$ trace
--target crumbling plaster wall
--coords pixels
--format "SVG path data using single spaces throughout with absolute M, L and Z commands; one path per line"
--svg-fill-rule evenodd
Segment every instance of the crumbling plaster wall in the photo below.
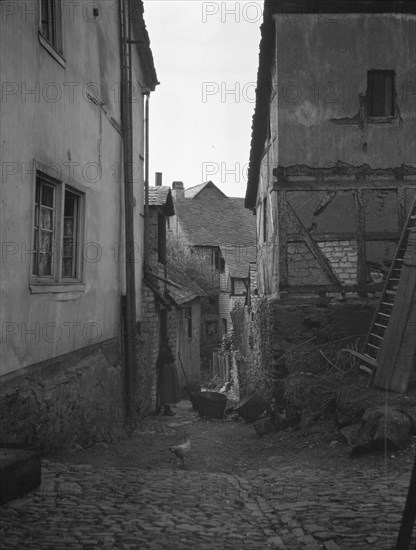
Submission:
M 402 164 L 415 165 L 416 126 L 414 64 L 416 47 L 415 16 L 408 14 L 304 14 L 300 13 L 289 17 L 285 14 L 275 15 L 278 81 L 278 114 L 279 136 L 285 136 L 276 143 L 278 150 L 278 162 L 280 166 L 291 166 L 299 164 L 325 167 L 333 165 L 340 161 L 356 166 L 367 164 L 374 168 L 398 167 Z M 367 72 L 371 69 L 395 70 L 395 95 L 396 113 L 393 121 L 389 123 L 369 123 L 362 109 L 367 89 Z

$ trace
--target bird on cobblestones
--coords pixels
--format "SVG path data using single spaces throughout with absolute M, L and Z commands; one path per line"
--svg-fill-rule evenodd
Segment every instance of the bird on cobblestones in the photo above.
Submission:
M 170 451 L 174 453 L 176 456 L 182 460 L 182 467 L 184 467 L 184 460 L 189 456 L 191 448 L 191 441 L 188 433 L 186 430 L 184 439 L 184 443 L 174 446 L 170 447 Z

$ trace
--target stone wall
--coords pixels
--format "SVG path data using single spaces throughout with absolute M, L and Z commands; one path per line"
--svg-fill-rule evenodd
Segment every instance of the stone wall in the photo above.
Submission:
M 325 300 L 315 300 L 311 303 L 296 301 L 286 302 L 275 299 L 260 298 L 254 301 L 251 309 L 244 307 L 244 320 L 233 329 L 241 332 L 237 339 L 241 343 L 236 354 L 238 368 L 241 397 L 255 391 L 259 392 L 269 401 L 277 390 L 273 381 L 276 367 L 280 364 L 279 359 L 285 352 L 297 345 L 310 339 L 317 345 L 343 338 L 365 336 L 370 325 L 376 303 L 369 300 L 362 300 L 340 302 Z
M 143 311 L 141 327 L 141 332 L 137 352 L 138 380 L 138 387 L 140 406 L 140 413 L 145 414 L 157 408 L 157 371 L 156 364 L 160 347 L 160 309 L 153 291 L 144 282 L 143 289 Z
M 111 442 L 124 433 L 125 418 L 124 396 L 119 344 L 116 340 L 80 350 L 21 370 L 2 377 L 0 396 L 0 444 L 15 444 L 30 447 L 38 447 L 43 453 L 86 446 L 99 442 Z

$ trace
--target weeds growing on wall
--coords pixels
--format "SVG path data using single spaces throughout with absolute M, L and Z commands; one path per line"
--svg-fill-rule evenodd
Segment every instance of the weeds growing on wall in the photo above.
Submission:
M 240 324 L 245 334 L 238 337 L 240 341 L 248 340 L 244 350 L 236 353 L 238 368 L 241 394 L 246 395 L 255 391 L 260 393 L 268 402 L 283 405 L 291 403 L 316 415 L 322 415 L 332 408 L 340 406 L 352 396 L 354 385 L 363 383 L 355 356 L 341 350 L 348 348 L 356 351 L 361 349 L 363 336 L 343 336 L 330 324 L 316 331 L 316 335 L 291 343 L 288 350 L 281 349 L 282 344 L 279 338 L 282 332 L 282 321 L 279 317 L 279 310 L 274 309 L 276 305 L 271 301 L 263 298 L 257 300 L 250 311 L 246 308 L 245 321 Z

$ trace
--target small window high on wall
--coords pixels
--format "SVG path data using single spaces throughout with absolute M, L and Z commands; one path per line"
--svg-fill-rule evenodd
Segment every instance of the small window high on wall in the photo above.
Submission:
M 395 74 L 393 70 L 368 70 L 367 95 L 367 115 L 369 119 L 374 118 L 379 118 L 394 117 L 394 80 Z

